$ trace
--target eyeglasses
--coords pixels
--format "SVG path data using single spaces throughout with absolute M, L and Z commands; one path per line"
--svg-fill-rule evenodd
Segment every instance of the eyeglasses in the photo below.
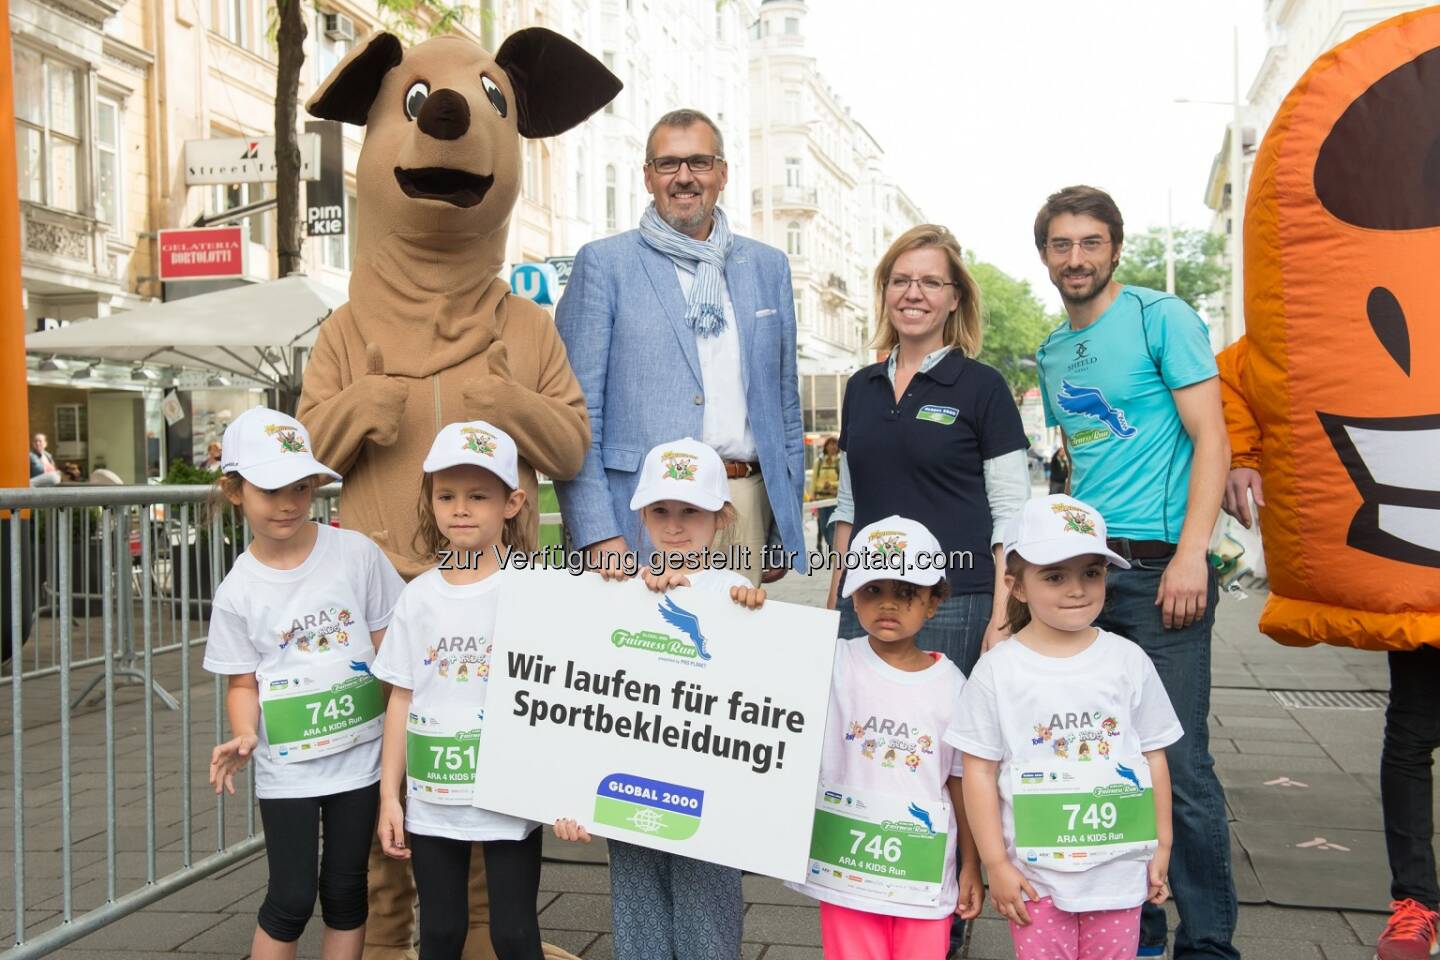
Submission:
M 664 175 L 669 175 L 677 172 L 682 164 L 686 165 L 692 173 L 705 173 L 711 171 L 717 163 L 724 163 L 724 157 L 719 155 L 696 154 L 686 157 L 662 156 L 645 161 L 655 172 Z
M 1096 253 L 1110 244 L 1112 240 L 1091 236 L 1077 241 L 1067 238 L 1059 238 L 1048 240 L 1046 246 L 1050 252 L 1058 256 L 1067 256 L 1076 245 L 1087 255 Z
M 892 275 L 888 281 L 888 288 L 893 292 L 902 294 L 907 292 L 912 284 L 918 284 L 921 290 L 927 294 L 935 294 L 941 292 L 946 286 L 957 285 L 952 282 L 943 280 L 937 276 L 909 277 L 901 275 Z

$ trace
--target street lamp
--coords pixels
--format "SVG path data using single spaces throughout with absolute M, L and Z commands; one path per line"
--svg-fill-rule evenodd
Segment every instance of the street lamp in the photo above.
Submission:
M 1229 318 L 1225 334 L 1227 343 L 1234 342 L 1243 332 L 1244 307 L 1243 288 L 1243 199 L 1246 187 L 1243 166 L 1243 129 L 1241 123 L 1241 112 L 1239 61 L 1239 26 L 1233 28 L 1232 47 L 1232 97 L 1229 101 L 1176 98 L 1175 103 L 1204 104 L 1230 106 L 1232 113 L 1229 135 L 1229 153 L 1227 162 L 1230 184 L 1230 219 L 1229 244 L 1231 264 L 1230 303 Z

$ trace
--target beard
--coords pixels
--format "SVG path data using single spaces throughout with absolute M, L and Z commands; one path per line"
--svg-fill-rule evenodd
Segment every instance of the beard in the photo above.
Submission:
M 667 204 L 663 206 L 657 202 L 656 207 L 661 219 L 678 232 L 688 235 L 697 230 L 709 221 L 713 211 L 713 204 L 708 205 L 703 201 L 704 194 L 697 183 L 693 188 L 687 188 L 687 192 L 693 191 L 701 197 L 701 201 L 694 213 L 683 217 Z M 670 199 L 667 193 L 666 200 Z
M 1108 287 L 1116 266 L 1116 262 L 1110 262 L 1103 268 L 1095 267 L 1091 269 L 1092 284 L 1089 288 L 1078 294 L 1068 292 L 1064 282 L 1067 276 L 1074 276 L 1079 275 L 1072 271 L 1065 270 L 1060 273 L 1059 280 L 1056 285 L 1065 303 L 1078 305 L 1089 302 L 1098 296 Z

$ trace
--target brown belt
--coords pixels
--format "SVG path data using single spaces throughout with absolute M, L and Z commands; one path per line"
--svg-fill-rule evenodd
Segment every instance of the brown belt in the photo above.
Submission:
M 759 475 L 761 471 L 760 464 L 756 462 L 750 462 L 726 460 L 724 464 L 727 477 L 731 479 L 742 479 L 754 475 Z
M 1152 540 L 1133 540 L 1122 538 L 1112 538 L 1107 540 L 1107 547 L 1127 560 L 1136 560 L 1165 559 L 1174 555 L 1177 546 L 1166 541 Z

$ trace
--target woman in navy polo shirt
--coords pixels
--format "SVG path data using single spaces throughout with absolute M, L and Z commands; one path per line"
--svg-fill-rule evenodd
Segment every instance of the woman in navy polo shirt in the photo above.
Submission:
M 987 637 L 998 640 L 1005 617 L 1005 595 L 999 547 L 1003 526 L 1030 495 L 1026 450 L 1028 443 L 1011 390 L 997 370 L 974 359 L 981 347 L 980 290 L 965 268 L 960 246 L 948 229 L 927 223 L 899 236 L 876 267 L 877 346 L 889 359 L 858 370 L 848 381 L 842 410 L 840 493 L 831 522 L 835 524 L 834 549 L 842 556 L 848 549 L 851 531 L 895 513 L 919 521 L 935 534 L 948 556 L 967 550 L 970 565 L 954 564 L 947 570 L 952 594 L 917 638 L 921 647 L 945 653 L 968 677 Z M 840 637 L 855 637 L 863 633 L 849 600 L 840 601 Z M 844 571 L 835 571 L 828 605 L 834 609 Z

